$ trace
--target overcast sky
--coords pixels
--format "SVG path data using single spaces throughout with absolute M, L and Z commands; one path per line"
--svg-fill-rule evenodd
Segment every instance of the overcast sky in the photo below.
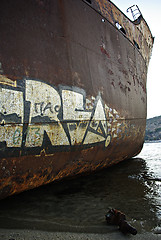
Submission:
M 139 8 L 142 13 L 143 16 L 149 26 L 153 36 L 155 37 L 153 50 L 152 55 L 150 62 L 148 71 L 147 86 L 147 118 L 149 118 L 161 115 L 161 76 L 160 72 L 161 68 L 161 27 L 160 22 L 161 24 L 161 0 L 112 0 L 113 3 L 118 7 L 128 16 L 126 10 L 129 7 L 135 4 L 138 5 Z

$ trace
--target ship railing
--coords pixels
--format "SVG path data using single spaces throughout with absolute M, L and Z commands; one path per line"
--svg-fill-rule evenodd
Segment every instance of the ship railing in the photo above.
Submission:
M 136 5 L 132 5 L 134 6 L 129 7 L 127 10 L 128 13 L 130 11 L 132 15 L 134 21 L 137 20 L 141 15 L 142 17 L 142 14 L 138 6 Z

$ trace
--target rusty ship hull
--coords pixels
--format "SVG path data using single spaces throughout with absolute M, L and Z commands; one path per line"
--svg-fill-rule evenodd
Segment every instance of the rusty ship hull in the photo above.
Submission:
M 10 195 L 48 183 L 68 176 L 72 176 L 92 171 L 106 167 L 137 155 L 142 149 L 145 131 L 147 102 L 146 97 L 146 86 L 147 70 L 153 43 L 153 38 L 148 26 L 141 15 L 136 21 L 129 20 L 111 1 L 99 0 L 86 1 L 80 0 L 2 0 L 0 11 L 0 104 L 0 198 L 4 198 Z

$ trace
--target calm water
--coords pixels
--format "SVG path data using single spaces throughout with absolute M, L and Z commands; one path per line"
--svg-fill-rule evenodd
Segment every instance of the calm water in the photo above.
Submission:
M 70 179 L 35 189 L 9 198 L 5 200 L 0 201 L 0 228 L 21 228 L 36 229 L 52 231 L 67 231 L 90 232 L 102 232 L 115 231 L 115 228 L 109 228 L 106 224 L 104 216 L 108 208 L 112 207 L 123 211 L 126 215 L 129 222 L 137 228 L 138 232 L 150 231 L 154 232 L 161 229 L 161 143 L 146 143 L 140 155 L 133 159 L 126 161 L 107 169 L 93 174 L 89 176 L 85 176 L 74 179 Z

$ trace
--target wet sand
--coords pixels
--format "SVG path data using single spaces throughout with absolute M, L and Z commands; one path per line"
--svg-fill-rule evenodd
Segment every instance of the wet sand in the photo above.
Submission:
M 161 239 L 161 235 L 157 234 L 147 233 L 138 234 L 134 236 L 132 235 L 124 235 L 118 231 L 114 232 L 110 232 L 105 234 L 83 233 L 60 232 L 47 232 L 43 231 L 25 230 L 14 230 L 0 229 L 0 240 L 70 240 L 98 240 L 120 240 L 124 239 L 143 240 L 157 240 Z

